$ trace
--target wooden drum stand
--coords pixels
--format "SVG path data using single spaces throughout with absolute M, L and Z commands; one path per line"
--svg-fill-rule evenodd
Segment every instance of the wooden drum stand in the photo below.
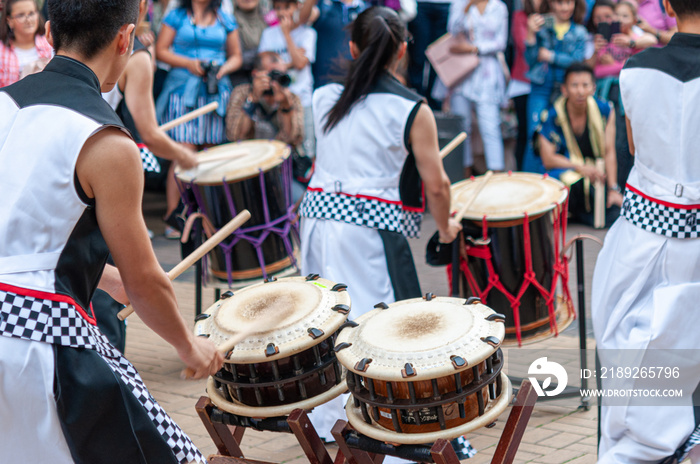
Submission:
M 385 456 L 390 455 L 418 462 L 441 464 L 459 464 L 459 460 L 449 441 L 445 439 L 438 439 L 433 445 L 398 445 L 385 443 L 358 433 L 345 420 L 338 420 L 332 431 L 340 450 L 334 460 L 331 458 L 304 410 L 296 409 L 289 416 L 276 418 L 256 419 L 239 416 L 222 411 L 212 404 L 208 397 L 202 396 L 196 405 L 196 409 L 200 418 L 215 444 L 220 454 L 208 457 L 211 464 L 272 464 L 267 462 L 245 459 L 240 447 L 245 430 L 249 427 L 259 430 L 293 433 L 311 464 L 381 464 Z M 537 400 L 537 395 L 529 380 L 524 380 L 520 388 L 493 457 L 492 464 L 509 464 L 513 462 L 527 425 Z

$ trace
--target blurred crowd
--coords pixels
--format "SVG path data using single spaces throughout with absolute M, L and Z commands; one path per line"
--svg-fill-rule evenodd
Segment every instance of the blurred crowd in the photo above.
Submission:
M 314 90 L 343 74 L 343 63 L 350 59 L 348 25 L 367 7 L 378 4 L 397 10 L 410 31 L 408 53 L 394 77 L 426 99 L 436 114 L 439 127 L 445 114 L 459 118 L 471 141 L 464 144 L 463 161 L 464 177 L 487 170 L 521 170 L 556 175 L 570 187 L 580 181 L 586 198 L 595 182 L 607 182 L 608 206 L 615 206 L 632 165 L 618 80 L 626 59 L 646 48 L 664 46 L 676 31 L 675 21 L 667 15 L 660 0 L 306 0 L 302 3 L 294 0 L 143 0 L 142 22 L 138 27 L 134 57 L 140 49 L 146 51 L 151 76 L 126 79 L 107 100 L 131 114 L 147 153 L 155 154 L 149 185 L 169 190 L 168 217 L 177 205 L 178 193 L 169 183 L 174 165 L 194 166 L 194 152 L 218 144 L 247 139 L 279 139 L 295 149 L 295 177 L 301 187 L 307 182 L 316 147 L 310 101 Z M 42 0 L 4 0 L 0 25 L 0 86 L 5 86 L 43 68 L 53 53 L 45 35 L 45 7 Z M 428 46 L 447 33 L 458 39 L 450 51 L 456 55 L 478 55 L 478 66 L 450 89 L 441 83 L 426 56 Z M 156 127 L 213 101 L 219 104 L 216 111 L 170 130 L 165 137 L 157 134 Z M 590 81 L 568 85 L 565 75 L 590 74 Z M 144 110 L 144 88 L 128 89 L 145 86 L 153 100 Z M 594 167 L 595 158 L 604 158 L 606 170 Z M 578 108 L 572 94 L 578 92 Z

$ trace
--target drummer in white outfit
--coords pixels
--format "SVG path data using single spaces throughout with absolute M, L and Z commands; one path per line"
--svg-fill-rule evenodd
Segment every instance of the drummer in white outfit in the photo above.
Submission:
M 424 192 L 438 227 L 441 241 L 451 242 L 462 227 L 449 217 L 450 185 L 439 155 L 435 120 L 429 107 L 423 104 L 420 97 L 403 87 L 392 75 L 406 50 L 405 29 L 396 13 L 388 8 L 373 7 L 360 14 L 354 23 L 350 48 L 353 61 L 343 84 L 329 84 L 318 89 L 313 95 L 313 109 L 317 147 L 315 170 L 301 208 L 302 222 L 302 273 L 318 273 L 325 278 L 347 284 L 352 302 L 352 319 L 374 308 L 374 304 L 421 296 L 419 284 L 406 236 L 418 235 L 423 208 Z M 345 417 L 340 399 L 335 405 L 323 405 L 310 416 L 321 437 L 332 440 L 330 431 L 336 420 Z
M 602 366 L 608 369 L 621 349 L 637 350 L 649 358 L 662 349 L 671 355 L 681 353 L 677 350 L 700 349 L 700 343 L 695 322 L 700 292 L 700 223 L 700 159 L 698 155 L 700 119 L 700 34 L 700 3 L 695 0 L 664 0 L 665 7 L 671 16 L 677 16 L 679 29 L 665 49 L 649 49 L 629 59 L 620 77 L 620 85 L 627 118 L 631 152 L 635 155 L 635 165 L 629 177 L 621 216 L 609 231 L 597 262 L 593 279 L 593 322 Z M 685 355 L 680 368 L 681 378 L 667 380 L 668 388 L 683 388 L 683 407 L 663 407 L 629 400 L 623 405 L 604 406 L 601 415 L 600 463 L 626 463 L 659 462 L 670 457 L 669 462 L 679 462 L 699 440 L 692 431 L 698 426 L 690 397 L 700 378 L 700 358 Z M 639 381 L 623 380 L 624 387 L 639 387 Z

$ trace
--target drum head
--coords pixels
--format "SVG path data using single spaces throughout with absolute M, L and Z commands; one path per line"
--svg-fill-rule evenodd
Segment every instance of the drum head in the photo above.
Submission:
M 238 333 L 251 331 L 252 334 L 236 345 L 227 361 L 231 363 L 246 364 L 271 361 L 288 357 L 298 352 L 308 349 L 334 334 L 347 319 L 347 315 L 337 310 L 339 305 L 351 306 L 348 292 L 331 290 L 336 283 L 324 279 L 308 280 L 304 277 L 291 277 L 276 281 L 254 285 L 238 291 L 232 296 L 218 301 L 204 312 L 203 319 L 195 324 L 195 334 L 209 337 L 218 347 Z M 269 351 L 270 344 L 274 344 L 272 355 Z
M 535 216 L 550 211 L 557 205 L 563 204 L 567 197 L 568 192 L 563 183 L 550 177 L 537 174 L 516 172 L 517 173 L 498 173 L 493 175 L 463 217 L 467 219 L 480 221 L 486 216 L 489 221 L 511 220 L 523 218 L 526 213 L 530 216 Z M 467 179 L 452 185 L 452 211 L 458 211 L 471 199 L 482 180 L 481 176 L 474 179 Z
M 184 182 L 194 182 L 200 185 L 217 185 L 222 183 L 245 179 L 257 175 L 260 170 L 265 172 L 276 166 L 289 157 L 290 149 L 287 145 L 279 141 L 257 140 L 251 140 L 217 146 L 200 152 L 197 156 L 200 161 L 197 167 L 184 171 L 176 167 L 175 171 L 177 178 Z
M 474 366 L 493 354 L 505 336 L 504 323 L 495 320 L 491 321 L 486 319 L 496 313 L 480 303 L 465 305 L 465 299 L 434 297 L 429 301 L 419 298 L 392 303 L 387 309 L 375 309 L 354 320 L 360 325 L 343 329 L 337 338 L 336 349 L 343 342 L 350 343 L 348 347 L 340 349 L 336 352 L 337 359 L 349 370 L 374 379 L 389 381 L 412 381 L 442 377 Z M 372 360 L 365 371 L 357 370 L 357 364 L 366 358 Z M 409 362 L 415 372 L 414 376 L 404 377 L 404 369 Z M 461 358 L 467 363 L 453 362 L 453 355 Z

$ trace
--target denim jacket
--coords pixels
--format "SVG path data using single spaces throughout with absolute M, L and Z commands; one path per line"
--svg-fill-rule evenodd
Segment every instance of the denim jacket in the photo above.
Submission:
M 562 82 L 565 69 L 574 62 L 579 62 L 585 60 L 585 48 L 587 37 L 586 29 L 582 26 L 572 22 L 572 26 L 564 36 L 562 40 L 558 40 L 553 29 L 549 28 L 543 28 L 536 34 L 536 44 L 526 44 L 525 57 L 530 68 L 526 75 L 530 80 L 532 84 L 540 85 L 544 84 L 550 71 L 554 72 L 553 82 Z M 538 61 L 538 54 L 541 46 L 554 52 L 552 64 Z

